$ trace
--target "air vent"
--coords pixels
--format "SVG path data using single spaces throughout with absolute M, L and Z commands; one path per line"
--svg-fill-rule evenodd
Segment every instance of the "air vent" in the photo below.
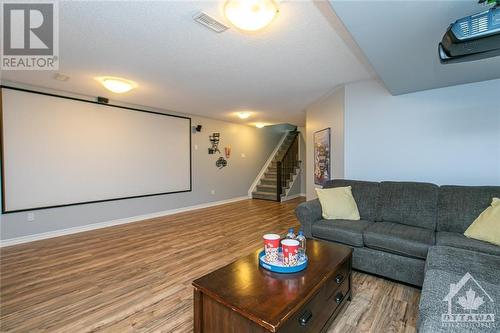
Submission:
M 219 22 L 210 16 L 202 12 L 201 12 L 193 17 L 193 19 L 197 22 L 210 29 L 218 33 L 220 33 L 230 28 Z
M 460 22 L 460 24 L 459 24 L 461 29 L 464 36 L 469 36 L 470 33 L 469 28 L 468 22 Z
M 483 32 L 488 30 L 488 17 L 487 15 L 483 15 L 485 16 L 477 17 L 472 19 L 472 33 L 475 34 Z

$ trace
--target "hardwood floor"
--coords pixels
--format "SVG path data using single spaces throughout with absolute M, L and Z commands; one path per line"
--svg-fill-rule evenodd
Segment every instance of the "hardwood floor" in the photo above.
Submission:
M 284 233 L 288 227 L 299 226 L 293 211 L 300 199 L 281 204 L 268 201 L 250 200 L 119 226 L 4 248 L 0 249 L 0 330 L 4 332 L 192 332 L 193 308 L 191 281 L 248 253 L 261 245 L 261 235 L 267 232 Z M 353 276 L 354 293 L 352 301 L 332 324 L 329 332 L 414 332 L 419 295 L 418 289 L 357 272 Z
M 416 332 L 416 322 L 418 314 L 418 306 L 420 294 L 419 289 L 370 275 L 355 271 L 353 274 L 353 296 L 351 301 L 341 312 L 332 324 L 327 333 L 367 332 L 380 333 L 399 332 Z

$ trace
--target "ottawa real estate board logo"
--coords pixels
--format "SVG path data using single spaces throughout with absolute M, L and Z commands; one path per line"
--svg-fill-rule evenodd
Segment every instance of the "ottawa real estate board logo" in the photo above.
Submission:
M 491 329 L 495 330 L 495 310 L 494 299 L 488 293 L 471 274 L 467 272 L 457 283 L 450 284 L 449 291 L 442 300 L 447 306 L 447 311 L 441 314 L 441 324 L 446 327 L 463 328 L 480 331 L 485 328 L 489 333 Z
M 1 47 L 1 70 L 57 70 L 59 66 L 59 44 L 58 7 L 56 2 L 26 2 L 2 1 L 1 12 L 2 23 L 1 26 L 2 30 L 1 34 L 2 38 Z

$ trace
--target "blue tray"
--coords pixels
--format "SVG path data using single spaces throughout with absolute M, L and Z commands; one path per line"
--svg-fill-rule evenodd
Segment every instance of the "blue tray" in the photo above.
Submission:
M 278 263 L 271 264 L 266 262 L 264 258 L 265 258 L 265 252 L 263 249 L 259 254 L 259 265 L 265 269 L 273 272 L 280 273 L 294 273 L 299 272 L 303 270 L 307 267 L 308 263 L 308 259 L 306 255 L 304 256 L 306 260 L 302 259 L 299 259 L 299 261 L 298 265 L 294 266 L 283 266 L 282 264 Z M 280 253 L 281 255 L 281 250 Z

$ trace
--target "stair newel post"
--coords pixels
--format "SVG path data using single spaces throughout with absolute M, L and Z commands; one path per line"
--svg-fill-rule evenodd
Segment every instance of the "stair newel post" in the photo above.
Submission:
M 276 198 L 279 203 L 281 200 L 282 182 L 281 180 L 282 176 L 282 163 L 281 161 L 277 161 L 277 167 L 276 192 Z

